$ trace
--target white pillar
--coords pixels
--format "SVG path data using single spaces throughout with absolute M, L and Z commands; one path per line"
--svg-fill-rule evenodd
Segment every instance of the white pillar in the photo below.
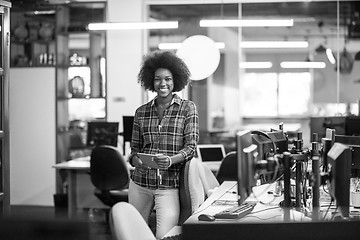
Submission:
M 144 30 L 115 30 L 107 32 L 106 45 L 107 73 L 107 117 L 108 121 L 116 121 L 120 123 L 119 131 L 122 131 L 122 115 L 133 115 L 136 109 L 142 102 L 142 90 L 140 85 L 137 81 L 137 76 L 144 51 Z M 142 0 L 107 0 L 107 22 L 133 22 L 144 21 L 144 12 Z

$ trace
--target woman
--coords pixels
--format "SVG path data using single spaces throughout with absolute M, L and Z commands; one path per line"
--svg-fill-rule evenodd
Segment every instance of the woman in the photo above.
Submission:
M 188 100 L 181 99 L 175 92 L 181 91 L 189 82 L 190 73 L 186 65 L 181 59 L 171 52 L 156 51 L 145 57 L 138 76 L 138 80 L 144 88 L 158 94 L 154 99 L 138 108 L 135 113 L 129 161 L 135 169 L 131 175 L 131 181 L 129 187 L 129 202 L 135 206 L 147 223 L 152 210 L 156 210 L 156 237 L 161 238 L 173 227 L 177 225 L 180 209 L 178 188 L 179 184 L 180 169 L 183 163 L 192 159 L 194 154 L 199 137 L 199 125 L 197 109 L 194 103 Z M 159 167 L 158 169 L 150 168 L 143 163 L 137 153 L 156 154 L 155 161 Z

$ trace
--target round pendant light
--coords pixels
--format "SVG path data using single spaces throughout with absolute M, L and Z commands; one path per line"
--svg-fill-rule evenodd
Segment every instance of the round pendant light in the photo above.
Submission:
M 190 71 L 191 75 L 191 80 L 201 80 L 206 78 L 213 74 L 216 70 L 219 64 L 220 60 L 220 52 L 214 41 L 210 38 L 206 36 L 200 35 L 195 35 L 188 38 L 183 41 L 181 47 L 178 49 L 176 54 L 181 58 L 182 58 L 187 65 Z

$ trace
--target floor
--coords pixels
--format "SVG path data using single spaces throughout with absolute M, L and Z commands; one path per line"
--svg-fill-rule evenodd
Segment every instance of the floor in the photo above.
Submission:
M 108 222 L 106 220 L 106 215 L 103 210 L 95 209 L 90 210 L 86 209 L 77 213 L 75 221 L 84 222 L 88 222 L 89 229 L 88 240 L 112 240 L 111 236 Z M 56 221 L 57 220 L 62 221 L 69 222 L 67 216 L 67 208 L 60 208 L 37 206 L 11 206 L 11 218 L 18 219 L 27 219 L 31 218 L 45 220 L 49 222 L 52 220 Z

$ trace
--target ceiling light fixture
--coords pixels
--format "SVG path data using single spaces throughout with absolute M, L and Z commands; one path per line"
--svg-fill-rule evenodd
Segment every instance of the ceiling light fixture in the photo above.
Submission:
M 312 62 L 304 61 L 306 62 L 290 61 L 285 61 L 280 63 L 281 68 L 324 68 L 326 67 L 326 63 L 324 62 Z
M 307 48 L 309 45 L 310 44 L 306 41 L 244 41 L 240 42 L 240 47 L 243 48 Z
M 183 43 L 159 43 L 158 48 L 161 50 L 166 50 L 177 49 L 181 48 L 182 44 Z M 219 49 L 224 49 L 225 47 L 225 43 L 223 42 L 215 42 L 215 46 Z
M 264 70 L 264 68 L 268 69 L 272 67 L 272 62 L 240 62 L 239 64 L 239 68 L 244 69 L 258 69 L 263 68 Z
M 285 20 L 243 20 L 237 19 L 229 20 L 225 19 L 211 20 L 206 20 L 204 19 L 199 22 L 200 27 L 289 27 L 293 26 L 294 22 L 293 19 Z
M 326 49 L 326 54 L 328 59 L 331 64 L 335 64 L 336 62 L 335 58 L 331 49 L 329 48 Z
M 161 22 L 123 22 L 119 23 L 119 22 L 98 23 L 89 23 L 88 26 L 88 30 L 124 30 L 145 29 L 174 29 L 178 28 L 178 21 L 163 21 Z

